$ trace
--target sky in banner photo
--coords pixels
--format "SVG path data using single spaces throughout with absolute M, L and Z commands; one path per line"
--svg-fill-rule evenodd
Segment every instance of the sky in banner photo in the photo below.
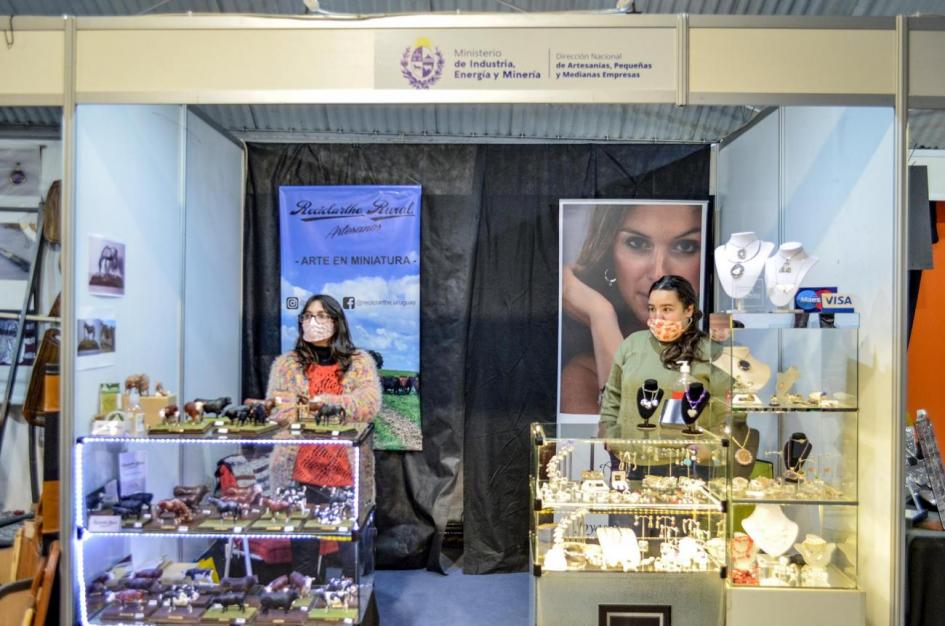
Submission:
M 283 351 L 291 350 L 297 338 L 297 316 L 308 297 L 315 293 L 327 293 L 343 304 L 355 346 L 378 351 L 383 357 L 385 370 L 419 371 L 419 244 L 420 186 L 320 186 L 320 187 L 280 187 L 280 214 L 282 277 L 281 335 Z

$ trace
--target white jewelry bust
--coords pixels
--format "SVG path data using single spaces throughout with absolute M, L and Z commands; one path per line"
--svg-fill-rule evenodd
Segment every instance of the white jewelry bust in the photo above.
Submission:
M 735 299 L 742 299 L 751 293 L 765 266 L 765 261 L 771 254 L 774 249 L 774 243 L 760 240 L 754 232 L 746 231 L 733 233 L 727 242 L 717 248 L 714 253 L 717 274 L 721 285 L 726 294 Z
M 757 504 L 752 514 L 742 521 L 743 528 L 762 551 L 769 555 L 777 557 L 788 551 L 797 538 L 798 532 L 798 525 L 787 517 L 779 505 L 771 504 Z
M 800 242 L 793 241 L 781 244 L 776 253 L 765 261 L 765 276 L 768 296 L 773 305 L 779 308 L 792 308 L 793 299 L 806 275 L 817 261 L 817 257 L 807 254 Z
M 767 384 L 771 377 L 771 366 L 759 360 L 751 354 L 749 348 L 745 346 L 723 347 L 720 354 L 713 362 L 714 365 L 727 374 L 735 381 L 735 388 L 740 391 L 757 392 Z

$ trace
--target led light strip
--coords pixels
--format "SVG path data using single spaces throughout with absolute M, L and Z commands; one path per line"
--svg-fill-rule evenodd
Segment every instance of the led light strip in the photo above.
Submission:
M 350 533 L 334 531 L 319 533 L 305 533 L 301 532 L 283 533 L 267 533 L 245 532 L 238 533 L 174 532 L 149 533 L 145 532 L 89 531 L 83 529 L 83 535 L 90 537 L 115 537 L 128 538 L 137 537 L 160 538 L 200 538 L 215 539 L 239 537 L 244 537 L 252 539 L 277 539 L 281 538 L 322 539 L 333 539 L 339 537 L 349 538 Z
M 268 445 L 272 444 L 293 445 L 333 445 L 352 446 L 354 442 L 342 439 L 307 439 L 303 438 L 289 439 L 265 439 L 261 438 L 249 439 L 244 439 L 220 437 L 195 438 L 145 437 L 123 437 L 87 436 L 83 438 L 83 443 L 125 443 L 192 444 L 196 443 L 255 445 Z

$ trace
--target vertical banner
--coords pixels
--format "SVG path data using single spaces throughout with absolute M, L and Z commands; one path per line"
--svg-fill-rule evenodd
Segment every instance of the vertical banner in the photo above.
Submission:
M 675 200 L 560 200 L 560 223 L 559 394 L 559 423 L 596 424 L 599 418 L 599 392 L 609 374 L 615 353 L 622 340 L 634 332 L 647 329 L 649 288 L 661 276 L 671 274 L 682 276 L 690 282 L 699 296 L 700 309 L 704 311 L 705 281 L 702 260 L 706 258 L 708 202 Z
M 281 336 L 283 352 L 293 349 L 298 336 L 297 316 L 311 294 L 329 294 L 341 303 L 348 321 L 353 343 L 360 349 L 370 351 L 377 361 L 383 392 L 382 408 L 376 419 L 375 448 L 387 450 L 420 450 L 422 446 L 420 419 L 419 321 L 420 219 L 421 186 L 282 186 L 280 192 L 281 280 Z

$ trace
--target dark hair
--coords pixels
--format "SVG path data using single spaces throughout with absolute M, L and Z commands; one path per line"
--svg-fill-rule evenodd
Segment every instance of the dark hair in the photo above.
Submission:
M 335 331 L 329 346 L 331 359 L 337 361 L 341 373 L 347 372 L 350 366 L 353 354 L 357 350 L 351 341 L 348 324 L 341 305 L 332 297 L 326 294 L 317 294 L 312 296 L 307 300 L 298 317 L 298 338 L 294 350 L 297 359 L 304 373 L 312 365 L 318 362 L 313 345 L 303 339 L 302 317 L 312 303 L 317 301 L 321 303 L 324 310 L 335 321 Z
M 676 275 L 664 275 L 651 285 L 648 295 L 657 290 L 666 291 L 674 291 L 684 307 L 693 306 L 693 314 L 690 322 L 679 338 L 675 341 L 665 346 L 661 354 L 661 359 L 665 367 L 672 369 L 679 369 L 677 361 L 687 361 L 691 364 L 695 361 L 704 361 L 700 348 L 701 341 L 706 335 L 699 327 L 699 322 L 704 314 L 698 309 L 698 303 L 695 291 L 691 284 L 683 277 Z

